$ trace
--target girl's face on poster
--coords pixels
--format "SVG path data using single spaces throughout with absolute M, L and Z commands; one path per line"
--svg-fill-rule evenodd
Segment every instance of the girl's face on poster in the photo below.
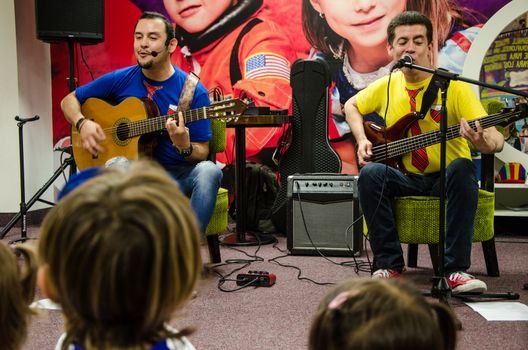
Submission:
M 164 5 L 173 22 L 178 26 L 190 33 L 197 33 L 202 31 L 209 27 L 220 15 L 237 2 L 236 0 L 164 0 Z
M 350 43 L 352 47 L 371 47 L 386 43 L 387 37 L 386 31 L 389 23 L 394 17 L 405 10 L 406 6 L 406 0 L 310 0 L 312 5 L 316 11 L 323 15 L 331 29 Z

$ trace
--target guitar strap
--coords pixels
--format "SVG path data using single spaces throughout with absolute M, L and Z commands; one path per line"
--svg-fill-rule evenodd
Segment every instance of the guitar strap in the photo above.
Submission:
M 428 111 L 437 97 L 438 93 L 439 87 L 435 82 L 435 76 L 433 76 L 425 92 L 424 91 L 424 96 L 422 100 L 422 105 L 420 111 L 421 119 L 423 119 L 426 115 Z
M 191 72 L 188 75 L 181 92 L 178 105 L 176 112 L 177 113 L 181 111 L 182 112 L 189 110 L 191 106 L 196 86 L 199 80 L 199 78 L 195 73 Z

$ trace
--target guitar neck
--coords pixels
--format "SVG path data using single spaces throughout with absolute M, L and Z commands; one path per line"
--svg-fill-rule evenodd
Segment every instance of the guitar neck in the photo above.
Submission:
M 166 129 L 166 123 L 167 119 L 171 117 L 177 120 L 179 115 L 175 114 L 170 114 L 172 115 L 167 115 L 150 118 L 145 119 L 128 123 L 127 125 L 129 129 L 128 137 L 134 137 L 143 135 L 149 133 L 155 132 Z M 182 112 L 185 124 L 203 119 L 208 119 L 210 107 L 204 107 L 199 108 L 190 110 Z
M 374 156 L 370 159 L 374 162 L 381 162 L 392 158 L 396 158 L 415 150 L 427 147 L 441 142 L 441 135 L 439 130 L 429 132 L 395 141 L 374 146 L 372 150 Z M 513 111 L 515 112 L 500 113 L 494 114 L 481 118 L 469 121 L 468 123 L 473 130 L 476 130 L 476 121 L 478 121 L 483 129 L 497 125 L 509 120 L 513 121 L 522 118 L 524 111 Z M 445 139 L 450 140 L 459 137 L 460 124 L 448 126 Z

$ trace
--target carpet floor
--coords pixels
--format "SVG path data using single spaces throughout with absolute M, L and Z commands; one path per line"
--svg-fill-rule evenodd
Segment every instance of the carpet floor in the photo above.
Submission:
M 172 320 L 171 324 L 178 328 L 191 327 L 196 331 L 189 338 L 197 349 L 284 349 L 297 350 L 306 349 L 311 319 L 319 301 L 331 287 L 330 283 L 335 283 L 347 278 L 369 277 L 367 250 L 355 260 L 343 257 L 325 258 L 318 256 L 295 256 L 286 254 L 286 237 L 277 235 L 278 241 L 275 245 L 230 248 L 221 246 L 222 262 L 199 281 L 197 297 L 191 300 Z M 451 298 L 448 302 L 463 325 L 459 333 L 458 348 L 486 350 L 507 349 L 528 349 L 528 321 L 488 321 L 459 299 Z M 470 272 L 487 283 L 489 292 L 514 292 L 520 295 L 519 303 L 528 304 L 528 291 L 521 288 L 528 282 L 528 235 L 499 235 L 495 237 L 501 277 L 487 277 L 481 244 L 474 244 L 472 252 L 472 266 Z M 32 318 L 27 341 L 23 349 L 52 349 L 63 330 L 63 319 L 59 311 L 48 310 L 40 312 Z M 425 292 L 432 290 L 431 278 L 433 274 L 427 246 L 420 246 L 418 258 L 418 268 L 409 268 L 404 275 Z M 273 287 L 246 288 L 238 290 L 235 282 L 228 279 L 235 279 L 237 273 L 245 273 L 251 270 L 266 271 L 276 274 L 277 280 Z M 7 241 L 16 238 L 18 230 L 14 229 L 3 239 Z M 35 237 L 38 233 L 38 227 L 31 227 L 29 237 Z M 202 254 L 206 262 L 208 257 L 207 246 L 202 246 Z M 227 279 L 219 286 L 220 274 Z M 38 292 L 38 298 L 44 297 Z

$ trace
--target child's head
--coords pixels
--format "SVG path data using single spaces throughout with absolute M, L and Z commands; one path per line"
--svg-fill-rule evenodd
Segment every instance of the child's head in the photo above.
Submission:
M 132 164 L 128 170 L 121 168 L 106 169 L 99 175 L 81 185 L 63 198 L 47 215 L 42 225 L 39 247 L 41 262 L 39 284 L 51 298 L 61 305 L 66 321 L 66 338 L 64 344 L 90 345 L 95 348 L 116 347 L 124 348 L 155 342 L 172 335 L 165 329 L 164 323 L 169 321 L 174 312 L 190 297 L 201 269 L 199 231 L 196 220 L 187 198 L 182 194 L 174 180 L 169 177 L 161 167 L 149 162 L 139 161 Z
M 341 283 L 329 292 L 320 303 L 311 327 L 309 343 L 309 349 L 345 350 L 350 349 L 366 350 L 383 349 L 443 349 L 455 349 L 456 339 L 456 322 L 451 310 L 445 305 L 437 303 L 428 303 L 424 298 L 408 281 L 398 280 L 363 279 L 351 279 Z
M 0 241 L 0 344 L 2 344 L 2 349 L 12 350 L 19 349 L 26 338 L 28 318 L 31 314 L 29 306 L 34 297 L 37 265 L 35 257 L 31 249 L 23 246 L 19 246 L 14 249 L 25 261 L 25 266 L 20 266 L 14 253 L 9 247 Z

